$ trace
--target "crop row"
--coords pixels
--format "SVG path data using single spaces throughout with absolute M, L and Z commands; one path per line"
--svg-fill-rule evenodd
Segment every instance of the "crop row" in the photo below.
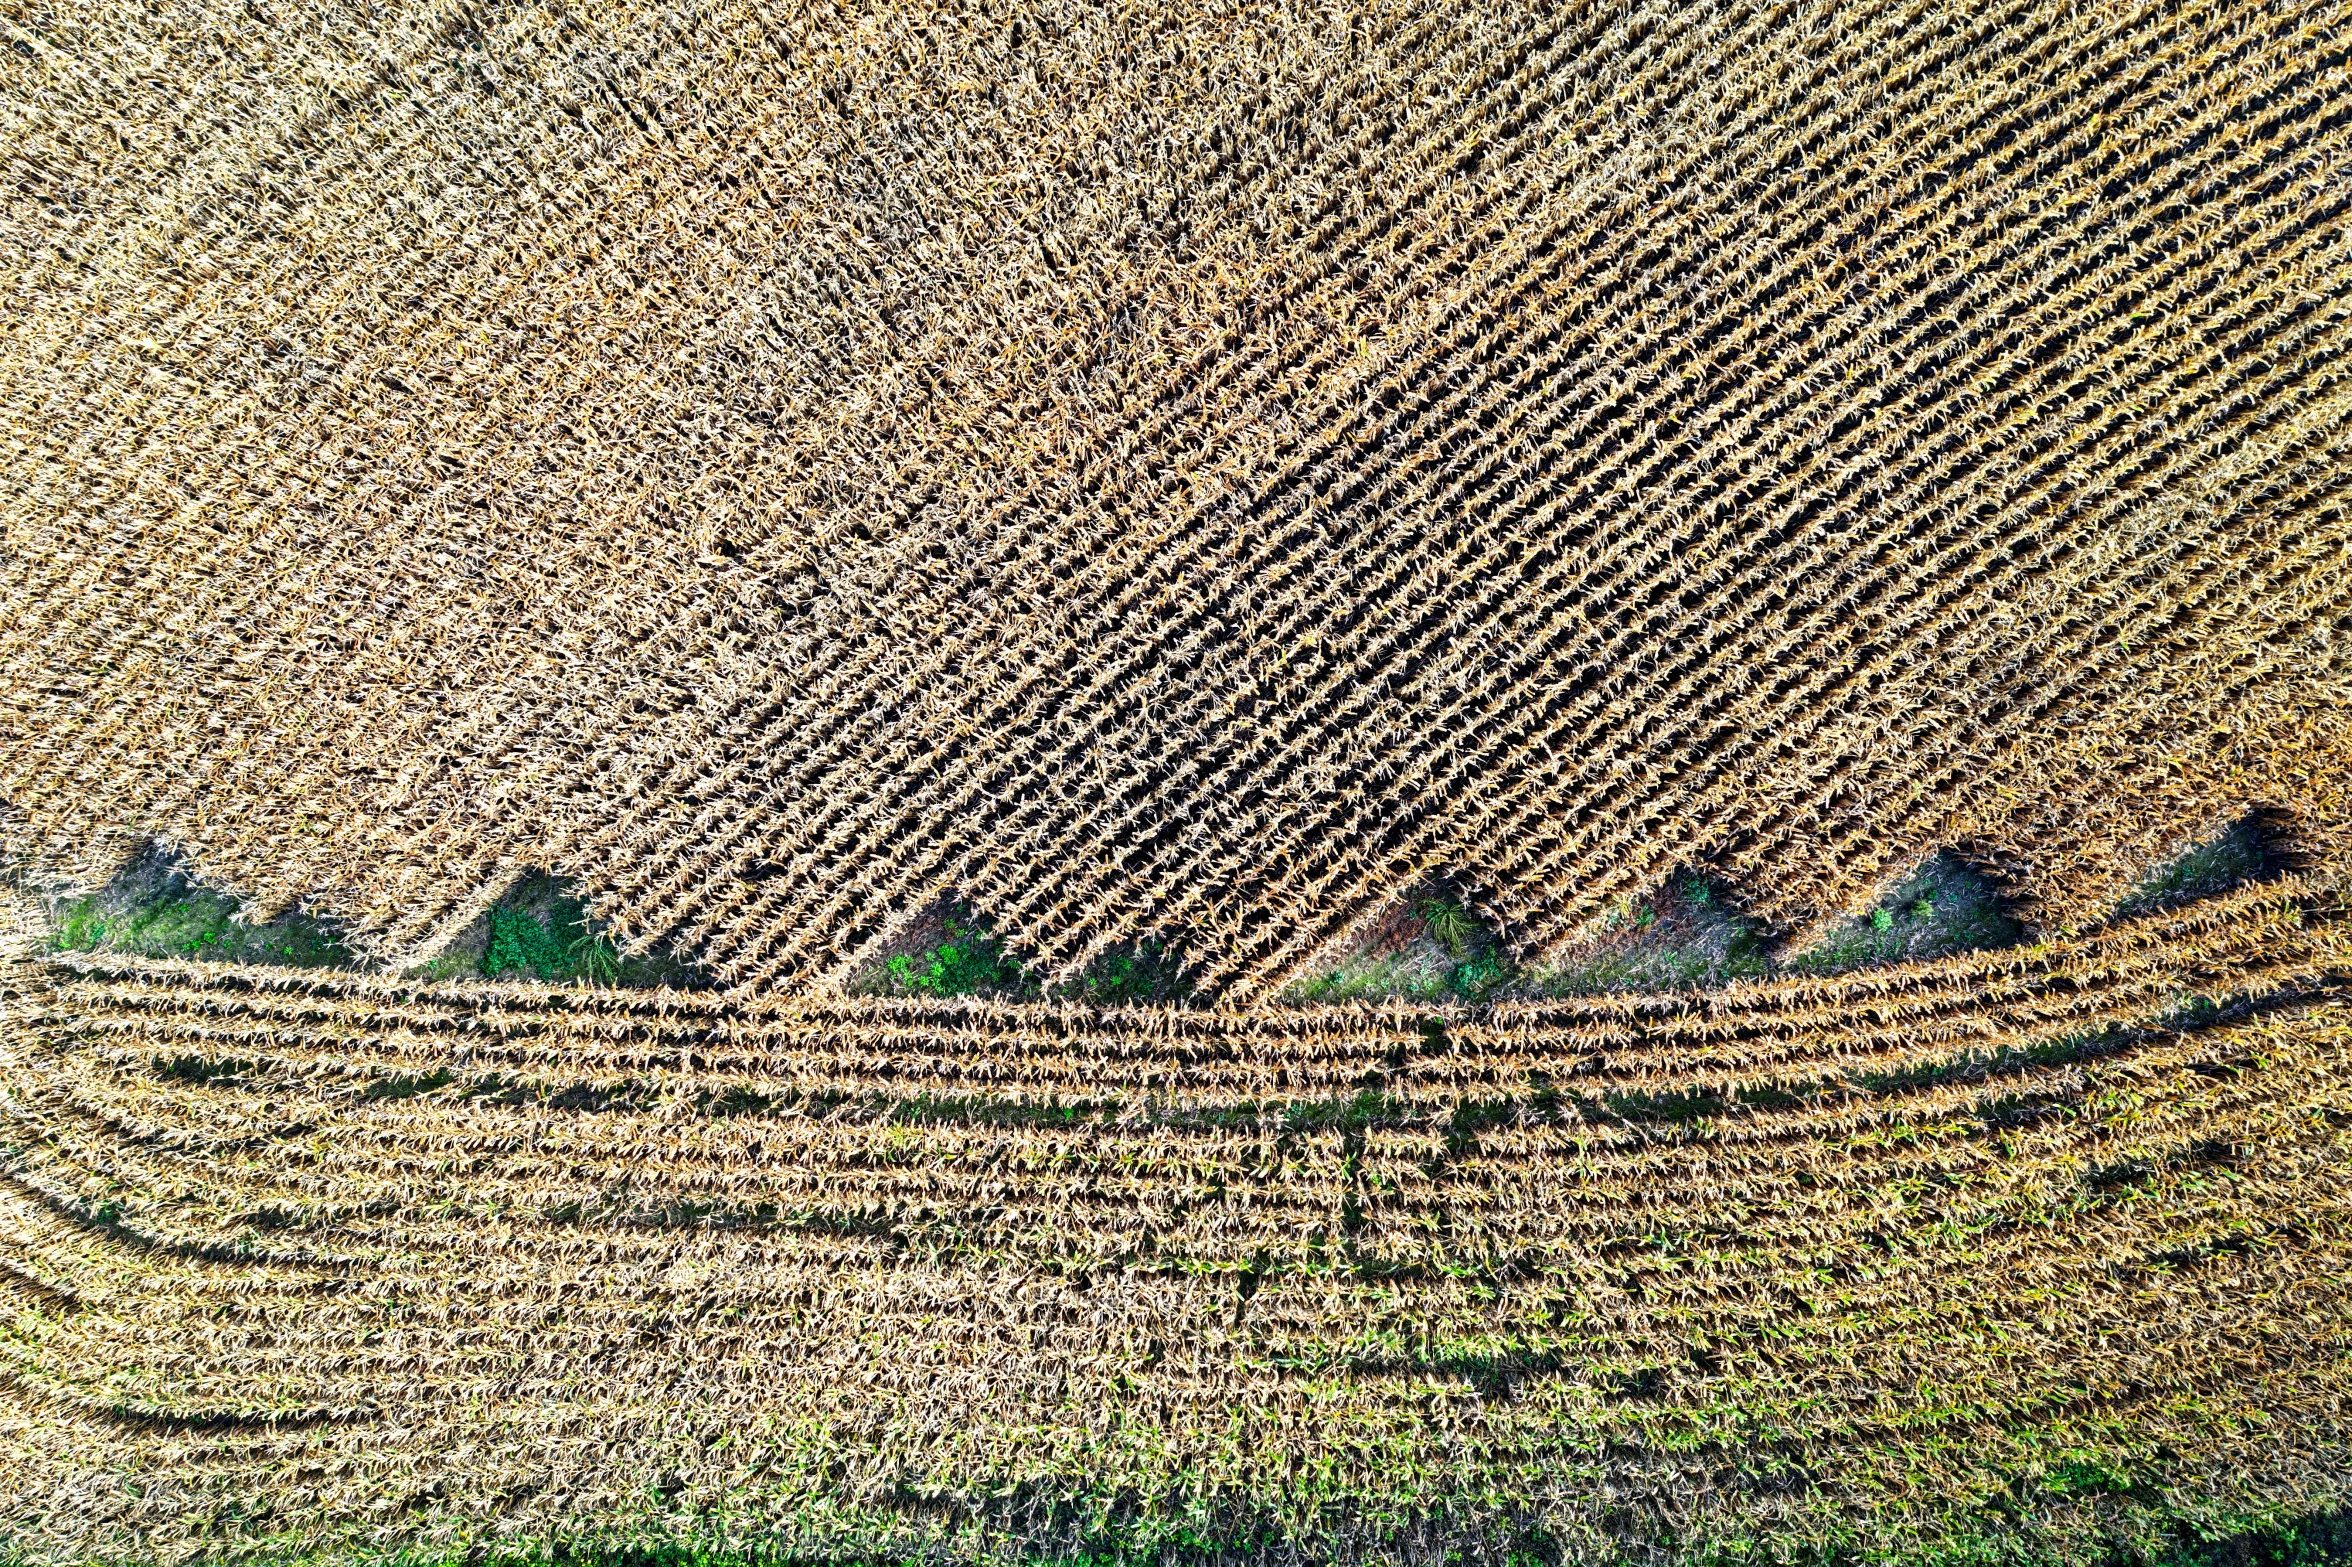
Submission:
M 1539 1077 L 1561 1094 L 1719 1094 L 1774 1085 L 1802 1089 L 1827 1074 L 1896 1074 L 1970 1048 L 1990 1053 L 2042 1045 L 2182 1006 L 2184 997 L 2250 995 L 2343 970 L 2341 919 L 2292 880 L 2037 947 L 1969 953 L 1896 970 L 1740 985 L 1718 992 L 1611 995 L 1477 1007 L 1337 1006 L 1248 1013 L 1157 1006 L 1107 1010 L 1056 1002 L 724 999 L 700 993 L 604 991 L 296 972 L 72 954 L 58 960 L 58 1002 L 94 1040 L 120 1031 L 128 1056 L 267 1057 L 288 1068 L 360 1079 L 371 1072 L 502 1074 L 552 1093 L 579 1085 L 636 1083 L 638 1091 L 1003 1096 L 1022 1101 L 1131 1099 L 1209 1106 L 1341 1098 L 1370 1087 L 1407 1101 L 1518 1090 Z

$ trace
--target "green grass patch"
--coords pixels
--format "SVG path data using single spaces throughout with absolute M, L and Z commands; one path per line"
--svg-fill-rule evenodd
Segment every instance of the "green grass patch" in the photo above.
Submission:
M 638 955 L 622 954 L 603 925 L 592 918 L 572 883 L 536 873 L 521 882 L 490 910 L 478 929 L 449 952 L 417 972 L 424 978 L 456 977 L 472 969 L 487 978 L 531 978 L 547 983 L 648 988 L 707 989 L 709 979 L 696 967 L 662 951 Z
M 2119 919 L 2179 906 L 2228 891 L 2247 882 L 2265 879 L 2283 868 L 2283 858 L 2271 844 L 2270 824 L 2265 813 L 2257 811 L 2156 869 L 2116 906 Z
M 960 899 L 949 898 L 918 920 L 901 941 L 901 949 L 872 964 L 847 987 L 851 993 L 928 997 L 992 996 L 1018 1000 L 1049 998 L 1112 1006 L 1182 1001 L 1194 994 L 1181 943 L 1160 937 L 1144 937 L 1098 956 L 1072 979 L 1050 985 L 1026 967 L 999 936 L 988 917 Z
M 192 884 L 174 860 L 153 851 L 129 867 L 99 892 L 67 901 L 55 909 L 51 948 L 60 951 L 105 951 L 139 955 L 306 968 L 350 967 L 356 959 L 332 925 L 295 909 L 263 922 L 247 921 L 236 898 Z
M 612 984 L 619 972 L 621 958 L 607 937 L 593 929 L 579 904 L 569 901 L 553 918 L 543 918 L 525 909 L 502 907 L 491 910 L 489 938 L 481 961 L 481 971 L 487 978 L 523 973 L 547 982 L 575 981 Z
M 1124 1517 L 1124 1509 L 1073 1485 L 1066 1496 L 1032 1484 L 1018 1492 L 1019 1510 L 996 1516 L 1001 1544 L 980 1558 L 1007 1567 L 1237 1567 L 1253 1562 L 1290 1563 L 1309 1558 L 1278 1523 L 1233 1517 L 1222 1526 Z M 784 1533 L 773 1539 L 665 1538 L 653 1531 L 639 1536 L 480 1540 L 440 1550 L 380 1547 L 237 1557 L 267 1567 L 584 1567 L 915 1567 L 956 1558 L 921 1547 L 828 1554 Z M 1754 1539 L 1663 1553 L 1647 1542 L 1614 1557 L 1567 1557 L 1544 1529 L 1524 1517 L 1477 1520 L 1474 1514 L 1449 1520 L 1399 1516 L 1392 1526 L 1426 1548 L 1436 1537 L 1442 1549 L 1405 1560 L 1493 1563 L 1495 1567 L 1557 1567 L 1570 1559 L 1607 1567 L 1676 1561 L 1707 1567 L 1774 1561 L 1805 1567 L 1849 1567 L 1863 1559 L 1833 1545 L 1760 1552 Z M 2203 1528 L 2176 1523 L 2169 1546 L 2153 1552 L 2123 1544 L 2072 1559 L 2080 1567 L 2337 1567 L 2352 1562 L 2352 1510 L 2337 1507 L 2281 1518 L 2242 1517 Z M 1488 1343 L 1359 1351 L 1349 1359 L 1363 1371 L 1417 1370 L 1461 1379 L 1482 1401 L 1508 1400 L 1527 1381 L 1561 1374 L 1564 1358 L 1550 1345 L 1518 1338 Z M 2011 1562 L 2023 1567 L 2057 1558 L 2038 1554 L 2017 1537 L 2012 1514 L 1988 1505 L 1983 1530 L 1921 1543 L 1917 1561 Z M 2096 1462 L 2053 1468 L 2051 1494 L 2130 1497 L 2129 1479 Z M 1661 1392 L 1670 1373 L 1660 1367 L 1615 1372 L 1601 1390 L 1613 1401 L 1632 1401 Z M 1765 1472 L 1785 1459 L 1765 1443 L 1743 1462 Z M 900 1516 L 886 1506 L 866 1521 L 880 1533 Z M 29 1560 L 0 1551 L 0 1563 Z
M 1795 974 L 1830 974 L 1892 963 L 1924 961 L 1962 951 L 2012 946 L 2024 937 L 2023 926 L 2005 910 L 1989 881 L 1948 852 L 1935 856 L 1889 893 L 1878 906 L 1857 917 L 1842 921 L 1814 946 L 1787 959 L 1782 968 Z
M 879 990 L 892 994 L 934 997 L 996 995 L 1025 999 L 1037 996 L 1043 987 L 1008 953 L 986 921 L 968 908 L 952 907 L 940 914 L 941 939 L 911 951 L 894 954 L 884 962 Z

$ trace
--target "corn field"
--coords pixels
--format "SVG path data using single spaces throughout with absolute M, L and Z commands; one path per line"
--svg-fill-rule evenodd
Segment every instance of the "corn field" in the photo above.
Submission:
M 2352 1499 L 2352 1058 L 2352 9 L 2313 0 L 1519 4 L 510 4 L 28 3 L 0 8 L 0 866 L 23 893 L 0 920 L 0 1552 L 53 1561 L 506 1548 L 576 1539 L 781 1539 L 814 1556 L 1103 1550 L 1547 1560 L 2097 1557 Z M 1441 883 L 1513 965 L 1557 961 L 1617 911 L 1696 870 L 1793 951 L 1942 853 L 1983 869 L 2025 926 L 2022 946 L 1681 993 L 1305 1004 L 1285 998 Z M 59 949 L 32 889 L 93 888 L 152 845 L 259 918 L 316 913 L 363 962 L 308 971 Z M 1048 988 L 1142 942 L 1181 942 L 1195 989 L 1181 1006 L 855 993 L 952 896 Z M 711 988 L 608 988 L 420 975 L 526 876 L 561 879 L 624 954 L 688 953 Z M 2272 824 L 2277 875 L 2200 901 L 2128 901 L 2157 864 L 2249 812 Z

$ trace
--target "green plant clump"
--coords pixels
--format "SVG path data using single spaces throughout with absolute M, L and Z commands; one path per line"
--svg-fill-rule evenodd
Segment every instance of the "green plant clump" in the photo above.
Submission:
M 1454 958 L 1463 959 L 1468 945 L 1482 933 L 1474 918 L 1457 903 L 1448 900 L 1434 899 L 1424 901 L 1417 911 L 1428 933 Z
M 951 917 L 944 922 L 947 940 L 924 951 L 893 956 L 885 967 L 893 988 L 906 993 L 938 997 L 991 993 L 1025 993 L 1035 989 L 1034 982 L 983 927 L 970 920 Z
M 1499 987 L 1508 976 L 1507 966 L 1498 955 L 1489 952 L 1455 965 L 1448 978 L 1449 989 L 1467 1001 L 1480 999 Z
M 1076 980 L 1057 988 L 1055 993 L 1065 999 L 1080 1000 L 1100 1005 L 1119 1005 L 1184 999 L 1191 994 L 1191 982 L 1182 965 L 1179 949 L 1156 937 L 1143 939 L 1128 948 L 1100 955 Z
M 579 979 L 606 985 L 618 982 L 621 965 L 619 955 L 607 937 L 589 927 L 583 908 L 564 899 L 554 906 L 551 920 L 543 920 L 526 909 L 502 906 L 491 910 L 489 938 L 481 960 L 481 972 L 491 979 L 509 974 L 528 974 L 546 983 Z
M 346 965 L 352 958 L 330 928 L 296 911 L 256 926 L 244 922 L 232 897 L 199 888 L 111 902 L 100 898 L 84 898 L 61 912 L 51 946 L 62 951 L 104 950 L 220 961 L 315 967 Z
M 528 973 L 546 982 L 556 979 L 564 966 L 565 951 L 546 924 L 522 909 L 495 908 L 490 913 L 491 931 L 481 964 L 483 975 L 494 978 L 511 973 Z

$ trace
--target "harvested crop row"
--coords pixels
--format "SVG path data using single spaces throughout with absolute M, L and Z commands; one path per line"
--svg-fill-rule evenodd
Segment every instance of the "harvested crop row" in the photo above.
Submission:
M 1273 1560 L 2156 1559 L 2188 1532 L 2352 1499 L 2352 639 L 2352 13 L 2322 0 L 1268 3 L 502 6 L 93 0 L 0 22 L 0 874 L 43 894 L 169 860 L 249 922 L 299 903 L 377 972 L 268 970 L 93 952 L 0 895 L 0 1552 L 45 1561 L 491 1551 L 628 1534 L 876 1561 L 1261 1552 Z M 2022 944 L 1853 973 L 1570 999 L 1286 1004 L 1349 964 L 1400 974 L 1442 945 L 1451 995 L 1607 986 L 1689 935 L 1714 974 L 1875 961 L 2018 933 Z M 719 981 L 699 992 L 429 979 L 562 880 L 578 973 L 619 977 L 604 931 Z M 851 996 L 951 947 L 1034 1000 Z M 1892 948 L 1810 946 L 1868 913 Z
M 780 1244 L 859 1237 L 874 1255 L 991 1254 L 1079 1266 L 1132 1257 L 1140 1244 L 1169 1264 L 1293 1258 L 1346 1237 L 1353 1255 L 1400 1267 L 1430 1251 L 1449 1265 L 1491 1267 L 1516 1249 L 1601 1246 L 1652 1225 L 1694 1233 L 1735 1234 L 1759 1191 L 1805 1170 L 1834 1189 L 1803 1208 L 1838 1244 L 1877 1224 L 1876 1200 L 1849 1200 L 1851 1185 L 1967 1177 L 1984 1218 L 2098 1169 L 2150 1176 L 2243 1157 L 2226 1117 L 2240 1090 L 2215 1086 L 2199 1120 L 2147 1113 L 2132 1138 L 2111 1144 L 2074 1126 L 2085 1104 L 2122 1084 L 2231 1084 L 2248 1066 L 2204 1037 L 2116 1042 L 2084 1060 L 1906 1092 L 1858 1094 L 1814 1111 L 1773 1114 L 1727 1104 L 1687 1135 L 1630 1112 L 1592 1120 L 1534 1104 L 1477 1104 L 1469 1117 L 1382 1105 L 1370 1125 L 1103 1125 L 1093 1120 L 855 1118 L 748 1108 L 701 1115 L 484 1104 L 435 1096 L 312 1101 L 268 1079 L 191 1091 L 184 1083 L 23 1076 L 19 1131 L 40 1141 L 23 1170 L 54 1195 L 77 1202 L 111 1184 L 147 1195 L 110 1197 L 117 1223 L 172 1244 L 317 1260 L 298 1232 L 325 1227 L 339 1256 L 399 1260 L 399 1230 L 381 1216 L 413 1208 L 564 1215 L 594 1231 L 707 1228 L 772 1232 Z M 324 1116 L 341 1129 L 331 1147 L 307 1145 L 300 1134 Z M 1596 1196 L 1624 1205 L 1625 1215 L 1597 1230 Z M 440 1170 L 415 1169 L 419 1147 L 446 1149 Z M 231 1189 L 211 1177 L 226 1163 L 245 1172 Z
M 1352 1200 L 1359 1226 L 1383 1216 L 1392 1204 L 1346 1191 L 1333 1150 L 1367 1137 L 1357 1168 L 1376 1150 L 1408 1161 L 1377 1180 L 1419 1191 L 1478 1148 L 1473 1185 L 1494 1180 L 1492 1144 L 1521 1147 L 1538 1173 L 1549 1158 L 1570 1160 L 1585 1181 L 1658 1195 L 1654 1174 L 1697 1158 L 1673 1128 L 1710 1123 L 1704 1151 L 1719 1203 L 1736 1203 L 1735 1171 L 1796 1161 L 1832 1167 L 1853 1149 L 1925 1139 L 1927 1168 L 1953 1129 L 2020 1128 L 2067 1114 L 2085 1073 L 2178 1074 L 2185 1061 L 2235 1073 L 2201 1054 L 2196 1019 L 2176 1017 L 2181 991 L 2169 987 L 2083 1014 L 2002 1032 L 1996 1011 L 1955 1040 L 1886 1060 L 1843 1052 L 1811 1064 L 1789 1092 L 1758 1092 L 1700 1068 L 1664 1090 L 1543 1074 L 1540 1063 L 1576 1059 L 1573 1030 L 1520 1074 L 1483 1073 L 1466 1096 L 1451 1077 L 1424 1082 L 1410 1057 L 1379 1062 L 1351 1100 L 1221 1102 L 1192 1093 L 1123 1107 L 1103 1100 L 884 1093 L 876 1080 L 651 1074 L 626 1039 L 606 1041 L 615 1058 L 598 1080 L 531 1084 L 470 1049 L 384 1061 L 349 1040 L 306 1049 L 207 1027 L 147 1027 L 124 1050 L 120 1013 L 78 1016 L 72 1062 L 112 1061 L 120 1075 L 90 1079 L 21 1060 L 17 1091 L 52 1115 L 44 1153 L 112 1180 L 139 1158 L 139 1186 L 169 1190 L 176 1223 L 218 1206 L 204 1173 L 227 1159 L 262 1177 L 255 1152 L 323 1113 L 345 1128 L 333 1147 L 288 1155 L 273 1184 L 230 1200 L 229 1215 L 259 1203 L 351 1220 L 387 1192 L 416 1192 L 407 1149 L 422 1135 L 466 1151 L 435 1200 L 543 1210 L 602 1210 L 609 1222 L 826 1229 L 917 1204 L 894 1228 L 945 1232 L 1023 1229 L 1025 1212 L 1051 1216 L 1035 1229 L 1066 1254 L 1095 1210 L 1127 1235 L 1150 1226 L 1138 1209 L 1196 1207 L 1203 1192 L 1284 1251 Z M 2273 963 L 2230 977 L 2237 991 L 2274 1005 L 2336 977 L 2307 951 L 2292 969 Z M 2031 1183 L 2040 1167 L 2012 1150 L 2007 1168 Z M 76 985 L 84 1007 L 107 998 Z M 1860 1032 L 1887 1027 L 1863 1013 Z

